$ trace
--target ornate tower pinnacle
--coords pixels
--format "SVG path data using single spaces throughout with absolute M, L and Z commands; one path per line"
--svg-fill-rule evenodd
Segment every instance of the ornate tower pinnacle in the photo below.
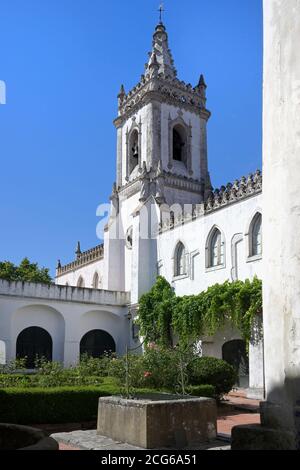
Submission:
M 126 96 L 124 85 L 122 83 L 120 90 L 119 95 L 118 93 L 118 98 L 124 98 L 124 96 Z
M 82 252 L 81 253 L 81 248 L 80 243 L 78 240 L 77 247 L 75 253 L 77 257 L 77 259 L 79 258 Z
M 207 86 L 203 74 L 201 74 L 200 77 L 198 84 L 195 88 L 195 89 L 200 95 L 202 99 L 202 104 L 204 108 L 206 105 L 206 94 Z
M 125 89 L 123 84 L 122 83 L 118 96 L 118 107 L 120 108 L 122 105 L 126 96 L 126 94 Z
M 147 65 L 146 69 L 146 73 L 150 71 L 150 67 L 153 62 L 151 61 L 154 53 L 157 61 L 159 65 L 159 73 L 165 78 L 174 78 L 178 75 L 175 67 L 174 62 L 168 43 L 168 36 L 165 27 L 161 21 L 156 27 L 153 37 L 152 52 L 150 55 L 150 59 Z
M 162 99 L 172 101 L 175 105 L 197 114 L 208 120 L 210 116 L 210 112 L 206 108 L 206 84 L 203 75 L 201 75 L 198 85 L 193 88 L 191 84 L 187 84 L 177 78 L 177 71 L 175 67 L 173 58 L 168 43 L 168 37 L 164 23 L 159 23 L 156 27 L 153 36 L 153 43 L 148 62 L 145 66 L 145 71 L 137 85 L 127 93 L 122 85 L 118 97 L 118 118 L 114 121 L 117 128 L 121 125 L 128 116 L 134 114 L 141 104 L 146 103 L 150 97 L 149 95 L 154 92 L 160 94 Z
M 198 85 L 198 88 L 204 87 L 206 90 L 207 86 L 205 82 L 204 75 L 202 74 L 201 73 Z

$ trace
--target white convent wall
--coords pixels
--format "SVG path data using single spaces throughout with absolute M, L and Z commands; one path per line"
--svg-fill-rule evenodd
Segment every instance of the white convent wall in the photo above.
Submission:
M 158 262 L 157 273 L 165 277 L 175 289 L 176 294 L 181 296 L 198 294 L 216 283 L 223 283 L 227 280 L 241 280 L 252 279 L 255 275 L 260 279 L 262 275 L 262 257 L 258 256 L 253 258 L 249 258 L 250 242 L 249 231 L 251 223 L 256 214 L 261 213 L 262 195 L 258 194 L 214 211 L 159 235 L 157 240 L 140 243 L 138 254 L 141 260 L 140 269 L 133 272 L 136 279 L 132 279 L 132 303 L 138 302 L 138 298 L 143 292 L 135 287 L 147 285 L 146 275 L 149 279 L 148 269 L 143 268 L 143 263 L 149 264 L 149 254 L 153 254 Z M 262 341 L 260 340 L 250 345 L 249 358 L 249 386 L 251 395 L 262 398 L 264 386 Z M 218 227 L 223 234 L 225 262 L 223 268 L 206 268 L 206 246 L 208 237 L 213 227 Z M 241 339 L 240 333 L 229 326 L 220 331 L 212 338 L 205 338 L 203 344 L 203 354 L 221 358 L 223 344 L 233 340 Z M 179 240 L 186 246 L 188 271 L 187 275 L 179 278 L 174 277 L 174 253 Z M 156 253 L 153 252 L 153 245 L 156 249 Z
M 264 0 L 264 92 L 263 141 L 263 167 L 264 177 L 263 210 L 264 214 L 263 235 L 265 243 L 263 269 L 263 284 L 266 388 L 268 405 L 265 421 L 267 425 L 294 432 L 298 442 L 296 446 L 300 446 L 300 304 L 300 191 L 300 55 L 299 51 L 300 35 L 300 0 Z
M 174 287 L 177 295 L 186 295 L 197 294 L 212 285 L 233 279 L 234 272 L 239 280 L 252 279 L 256 274 L 259 279 L 262 275 L 262 267 L 261 258 L 255 259 L 249 259 L 249 240 L 248 233 L 250 224 L 257 212 L 261 212 L 262 196 L 260 194 L 234 204 L 226 206 L 221 209 L 212 212 L 193 221 L 177 227 L 162 234 L 158 238 L 158 260 L 161 265 L 160 272 Z M 223 268 L 206 268 L 206 242 L 211 231 L 214 226 L 218 227 L 222 232 L 225 243 L 225 263 Z M 174 252 L 179 240 L 185 245 L 188 259 L 188 275 L 179 279 L 174 277 Z
M 66 286 L 66 285 L 73 286 L 77 286 L 80 278 L 83 278 L 85 288 L 94 288 L 93 283 L 95 274 L 98 273 L 99 278 L 99 282 L 97 288 L 102 290 L 103 286 L 104 266 L 104 259 L 100 259 L 83 266 L 75 269 L 55 278 L 55 282 L 57 285 Z
M 89 289 L 80 289 L 72 287 L 48 286 L 39 284 L 16 282 L 9 282 L 0 280 L 0 338 L 1 352 L 5 350 L 6 362 L 16 359 L 16 343 L 19 333 L 28 327 L 37 326 L 46 330 L 51 336 L 53 343 L 53 359 L 62 362 L 67 366 L 77 363 L 79 356 L 81 339 L 88 332 L 95 329 L 104 330 L 112 336 L 116 344 L 116 353 L 124 354 L 126 344 L 130 344 L 131 326 L 127 317 L 128 309 L 127 305 L 130 301 L 130 295 L 123 292 L 113 292 Z

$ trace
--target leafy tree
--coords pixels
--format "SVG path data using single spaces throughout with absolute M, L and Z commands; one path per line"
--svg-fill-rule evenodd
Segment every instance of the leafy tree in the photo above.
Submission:
M 8 261 L 0 262 L 0 278 L 9 281 L 22 281 L 49 284 L 52 282 L 51 276 L 49 274 L 49 269 L 45 268 L 40 268 L 37 263 L 31 263 L 27 257 L 25 257 L 18 266 Z
M 15 270 L 16 272 L 16 266 L 12 263 L 8 261 L 3 261 L 5 262 L 0 262 L 0 278 L 6 280 L 10 281 L 12 280 L 16 280 L 16 275 Z

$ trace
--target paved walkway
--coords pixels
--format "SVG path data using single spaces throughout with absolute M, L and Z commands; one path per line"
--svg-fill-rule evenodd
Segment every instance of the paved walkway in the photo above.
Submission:
M 242 413 L 238 411 L 222 410 L 218 410 L 218 414 L 217 429 L 219 435 L 230 437 L 232 428 L 237 425 L 246 424 L 260 424 L 260 414 L 252 413 Z
M 234 406 L 239 409 L 242 409 L 255 412 L 259 412 L 260 404 L 260 400 L 251 399 L 247 398 L 246 393 L 246 391 L 242 389 L 239 390 L 230 392 L 230 393 L 224 396 L 224 403 L 230 405 Z
M 218 420 L 217 424 L 218 434 L 230 437 L 232 428 L 237 425 L 246 424 L 260 424 L 259 404 L 259 400 L 248 399 L 246 396 L 246 392 L 242 390 L 237 390 L 239 391 L 232 392 L 225 396 L 223 402 L 218 408 Z
M 81 450 L 81 449 L 74 447 L 70 445 L 65 444 L 61 442 L 59 442 L 59 450 L 68 451 Z
M 52 437 L 60 443 L 60 450 L 144 450 L 144 449 L 124 443 L 114 441 L 109 438 L 97 435 L 96 430 L 92 430 L 90 431 L 76 431 L 69 433 L 65 433 L 53 434 Z M 196 448 L 194 446 L 192 450 L 230 450 L 230 443 L 217 439 L 215 440 L 201 445 Z

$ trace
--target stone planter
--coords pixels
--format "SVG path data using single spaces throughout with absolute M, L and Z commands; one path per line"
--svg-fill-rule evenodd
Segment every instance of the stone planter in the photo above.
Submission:
M 99 399 L 97 434 L 109 437 L 114 440 L 123 442 L 146 449 L 165 448 L 176 448 L 181 449 L 206 442 L 216 438 L 217 422 L 217 410 L 215 400 L 206 398 L 189 398 L 163 394 L 144 397 L 140 399 L 125 399 L 118 397 L 104 397 Z
M 19 425 L 9 424 L 0 424 L 0 450 L 58 450 L 58 443 L 54 439 L 49 437 L 41 430 L 29 427 Z

